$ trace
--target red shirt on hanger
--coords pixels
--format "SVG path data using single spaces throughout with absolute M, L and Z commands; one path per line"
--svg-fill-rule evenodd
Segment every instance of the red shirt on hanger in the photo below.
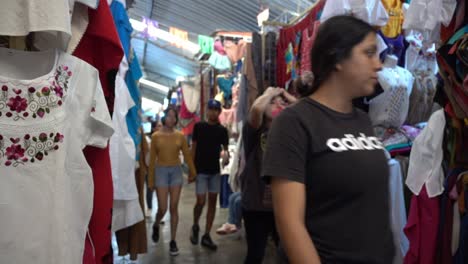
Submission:
M 96 10 L 88 9 L 89 23 L 85 33 L 73 54 L 77 57 L 87 62 L 98 69 L 100 79 L 109 110 L 112 114 L 114 101 L 114 87 L 115 76 L 123 57 L 123 51 L 107 1 L 99 1 L 99 5 Z M 109 153 L 109 147 L 102 149 L 88 147 L 84 149 L 84 153 L 89 164 L 93 171 L 94 191 L 93 213 L 89 225 L 89 235 L 86 242 L 83 263 L 94 263 L 101 264 L 113 262 L 113 254 L 111 246 L 111 233 L 113 198 L 113 187 L 110 158 Z M 89 240 L 91 238 L 93 246 Z

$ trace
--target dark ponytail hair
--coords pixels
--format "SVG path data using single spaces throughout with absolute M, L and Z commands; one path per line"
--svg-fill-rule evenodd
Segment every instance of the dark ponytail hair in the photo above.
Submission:
M 328 79 L 332 73 L 336 69 L 336 65 L 349 58 L 354 47 L 364 40 L 367 35 L 372 32 L 376 32 L 372 26 L 365 22 L 357 18 L 348 15 L 334 16 L 320 25 L 311 53 L 311 61 L 314 78 L 313 85 L 302 85 L 298 91 L 301 97 L 306 97 L 314 93 L 324 81 Z

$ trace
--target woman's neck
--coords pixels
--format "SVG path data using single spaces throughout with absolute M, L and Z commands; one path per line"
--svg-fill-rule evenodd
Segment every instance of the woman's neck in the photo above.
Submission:
M 353 111 L 353 107 L 352 98 L 346 95 L 344 89 L 343 91 L 344 84 L 338 84 L 337 82 L 329 81 L 319 87 L 317 91 L 310 96 L 310 98 L 322 104 L 335 111 L 343 113 L 350 113 Z
M 161 130 L 162 132 L 166 133 L 170 133 L 174 132 L 174 128 L 164 126 Z

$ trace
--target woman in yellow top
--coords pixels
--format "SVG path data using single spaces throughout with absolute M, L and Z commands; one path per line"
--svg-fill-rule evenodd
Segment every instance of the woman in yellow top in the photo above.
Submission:
M 148 175 L 148 186 L 153 189 L 155 185 L 158 201 L 158 209 L 155 221 L 153 225 L 153 230 L 152 239 L 156 244 L 159 239 L 159 224 L 167 210 L 168 197 L 170 197 L 171 231 L 170 254 L 174 256 L 178 255 L 178 249 L 175 241 L 178 222 L 178 207 L 183 181 L 183 175 L 179 155 L 182 150 L 185 162 L 189 165 L 189 183 L 194 181 L 196 176 L 196 171 L 187 142 L 183 134 L 175 129 L 178 119 L 178 115 L 175 109 L 170 108 L 165 111 L 165 115 L 162 119 L 163 127 L 152 135 L 151 145 L 150 164 Z

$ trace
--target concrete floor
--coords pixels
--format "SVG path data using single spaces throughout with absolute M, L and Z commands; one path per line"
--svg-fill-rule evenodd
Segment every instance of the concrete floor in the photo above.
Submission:
M 177 239 L 180 255 L 175 257 L 169 256 L 170 226 L 169 222 L 170 216 L 167 214 L 164 220 L 165 224 L 161 226 L 161 237 L 158 244 L 153 243 L 151 239 L 151 228 L 153 223 L 156 210 L 156 206 L 153 206 L 153 214 L 151 218 L 147 218 L 148 250 L 148 254 L 140 255 L 137 262 L 132 262 L 128 261 L 128 257 L 121 257 L 115 256 L 115 264 L 122 264 L 134 263 L 145 264 L 198 264 L 207 263 L 238 264 L 243 263 L 246 253 L 246 246 L 245 235 L 243 231 L 239 234 L 227 236 L 218 236 L 215 232 L 217 228 L 227 221 L 228 209 L 224 209 L 218 208 L 212 233 L 212 237 L 214 241 L 218 246 L 218 250 L 213 252 L 200 246 L 193 246 L 189 239 L 190 231 L 193 221 L 193 208 L 195 201 L 195 184 L 190 184 L 183 187 L 179 208 L 179 223 L 177 235 Z M 271 242 L 266 251 L 264 263 L 275 263 L 275 248 Z M 203 233 L 205 224 L 206 214 L 206 207 L 200 220 L 201 233 Z M 114 238 L 113 249 L 117 248 Z M 155 197 L 153 204 L 157 204 Z

